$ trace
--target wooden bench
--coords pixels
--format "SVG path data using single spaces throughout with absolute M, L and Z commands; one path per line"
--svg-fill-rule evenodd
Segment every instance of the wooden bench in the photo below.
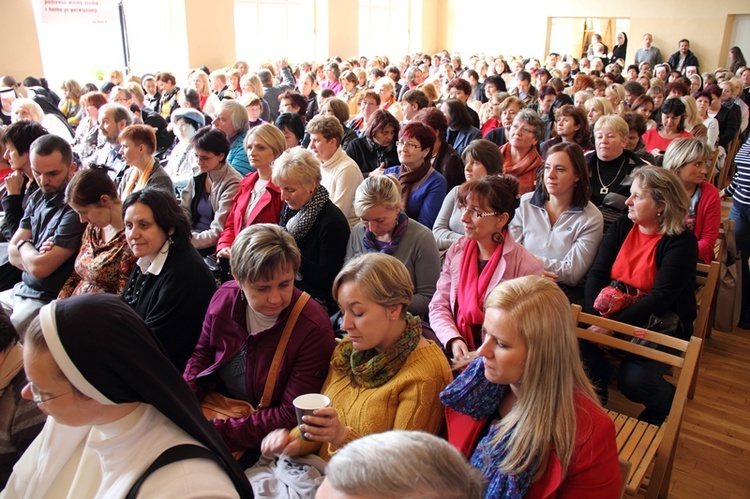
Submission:
M 618 453 L 621 460 L 631 464 L 625 485 L 625 494 L 634 497 L 641 487 L 645 488 L 645 498 L 667 497 L 675 451 L 688 395 L 700 352 L 702 340 L 694 336 L 687 341 L 600 317 L 580 312 L 580 306 L 572 304 L 572 315 L 578 324 L 577 335 L 581 339 L 667 364 L 675 369 L 676 391 L 668 417 L 662 426 L 649 425 L 630 415 L 610 410 L 609 415 L 616 425 Z M 679 355 L 630 342 L 633 337 L 642 338 L 657 345 L 675 350 Z M 591 324 L 617 332 L 618 336 L 607 336 L 587 329 Z

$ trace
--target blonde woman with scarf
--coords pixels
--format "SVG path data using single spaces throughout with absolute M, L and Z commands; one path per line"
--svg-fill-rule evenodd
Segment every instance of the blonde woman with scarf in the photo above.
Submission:
M 438 395 L 452 378 L 448 364 L 438 344 L 423 337 L 421 320 L 407 312 L 414 290 L 407 268 L 394 257 L 381 253 L 367 253 L 348 262 L 333 282 L 333 295 L 342 310 L 342 327 L 348 334 L 334 349 L 331 366 L 321 392 L 330 398 L 330 405 L 303 418 L 303 423 L 292 431 L 278 430 L 270 433 L 261 444 L 262 453 L 267 456 L 284 454 L 293 457 L 314 452 L 327 461 L 340 449 L 350 442 L 366 435 L 391 430 L 416 430 L 437 434 L 442 427 L 443 414 Z M 307 441 L 300 440 L 302 431 Z
M 435 294 L 429 306 L 429 321 L 438 338 L 455 362 L 465 360 L 470 352 L 476 350 L 481 343 L 481 327 L 484 320 L 484 302 L 488 293 L 502 281 L 528 275 L 543 275 L 543 263 L 521 245 L 515 242 L 507 227 L 519 205 L 518 180 L 507 174 L 499 174 L 468 182 L 461 186 L 458 195 L 458 205 L 463 212 L 462 218 L 465 234 L 451 246 L 447 252 Z

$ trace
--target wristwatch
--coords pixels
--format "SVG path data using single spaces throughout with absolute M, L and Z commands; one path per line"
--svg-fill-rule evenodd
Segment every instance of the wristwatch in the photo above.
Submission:
M 23 240 L 19 240 L 16 244 L 17 249 L 20 250 L 21 247 L 26 243 L 31 243 L 33 246 L 33 241 L 30 239 L 21 239 Z

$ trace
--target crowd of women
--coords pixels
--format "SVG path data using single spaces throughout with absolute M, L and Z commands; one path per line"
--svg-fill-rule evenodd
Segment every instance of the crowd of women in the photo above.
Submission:
M 177 141 L 160 155 L 156 132 L 105 93 L 66 83 L 64 105 L 74 150 L 85 165 L 67 184 L 66 201 L 87 225 L 73 274 L 25 333 L 7 325 L 1 345 L 14 366 L 7 389 L 34 403 L 16 402 L 10 409 L 36 421 L 9 464 L 20 458 L 1 497 L 126 495 L 138 489 L 160 496 L 251 497 L 250 487 L 269 487 L 266 468 L 276 469 L 272 486 L 296 488 L 311 497 L 322 479 L 289 479 L 282 466 L 291 459 L 314 467 L 313 455 L 325 463 L 355 439 L 392 430 L 441 431 L 484 477 L 487 497 L 536 497 L 551 490 L 570 496 L 615 497 L 621 488 L 614 425 L 602 409 L 614 369 L 601 349 L 577 340 L 569 303 L 580 303 L 586 311 L 646 328 L 656 318 L 676 325 L 666 333 L 689 338 L 695 316 L 695 263 L 713 261 L 721 209 L 719 192 L 705 175 L 724 126 L 713 107 L 723 97 L 704 75 L 694 96 L 687 95 L 691 81 L 679 74 L 652 78 L 649 69 L 608 65 L 605 72 L 584 69 L 584 60 L 511 61 L 474 55 L 466 68 L 456 54 L 405 58 L 400 68 L 379 57 L 290 67 L 286 60 L 251 74 L 243 61 L 227 70 L 194 69 L 181 90 L 170 72 L 111 82 L 133 89 L 135 112 L 163 115 Z M 618 372 L 618 387 L 630 400 L 644 405 L 641 420 L 659 425 L 667 417 L 674 393 L 663 364 L 624 358 Z M 1 142 L 13 173 L 4 184 L 9 195 L 34 186 L 20 159 L 15 129 L 35 118 L 35 100 L 18 97 L 11 105 L 13 118 Z M 307 393 L 325 394 L 330 404 L 298 419 L 293 400 Z M 111 167 L 86 162 L 114 143 L 127 168 L 119 178 Z M 745 192 L 742 177 L 721 195 Z M 110 141 L 108 116 L 123 124 Z M 28 385 L 12 379 L 25 368 Z

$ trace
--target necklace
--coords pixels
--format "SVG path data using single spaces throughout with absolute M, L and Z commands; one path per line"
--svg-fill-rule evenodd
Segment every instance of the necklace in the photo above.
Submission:
M 624 166 L 627 159 L 623 153 L 623 160 L 616 174 L 613 179 L 609 184 L 605 185 L 602 179 L 601 174 L 601 167 L 599 162 L 599 158 L 597 156 L 597 175 L 600 182 L 602 186 L 599 192 L 602 195 L 607 195 L 609 192 L 609 186 L 615 183 L 621 172 Z

